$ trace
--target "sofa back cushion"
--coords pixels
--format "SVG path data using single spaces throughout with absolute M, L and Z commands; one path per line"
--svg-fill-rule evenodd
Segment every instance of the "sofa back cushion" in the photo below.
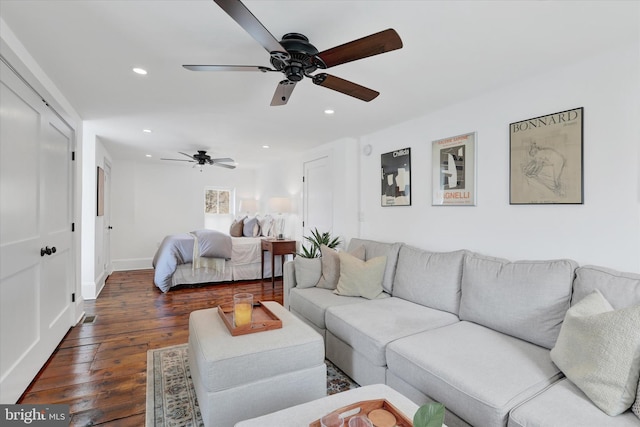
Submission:
M 576 262 L 571 260 L 529 261 L 510 262 L 507 260 L 468 253 L 465 257 L 463 270 L 461 292 L 460 319 L 471 321 L 549 349 L 553 347 L 558 336 L 565 315 L 570 306 L 573 280 L 577 266 Z
M 462 250 L 444 253 L 432 252 L 405 245 L 400 248 L 393 288 L 393 296 L 407 300 L 421 305 L 455 314 L 459 313 L 463 262 L 466 251 Z
M 572 306 L 597 289 L 611 305 L 615 309 L 619 309 L 634 305 L 640 304 L 640 274 L 621 272 L 607 268 L 589 265 L 580 267 L 576 270 L 576 277 L 574 283 L 573 295 L 571 303 Z
M 386 262 L 382 285 L 385 292 L 390 294 L 392 291 L 393 283 L 398 257 L 399 250 L 403 243 L 388 243 L 362 239 L 352 238 L 349 243 L 348 248 L 349 251 L 360 246 L 365 246 L 365 256 L 364 260 L 367 261 L 373 258 L 381 256 L 386 256 Z

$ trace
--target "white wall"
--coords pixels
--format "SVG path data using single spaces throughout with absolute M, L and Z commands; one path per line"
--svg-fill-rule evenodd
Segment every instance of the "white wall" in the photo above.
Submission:
M 239 169 L 232 170 L 210 166 L 204 167 L 202 171 L 184 164 L 163 163 L 112 159 L 111 195 L 111 257 L 114 270 L 121 270 L 141 268 L 151 268 L 151 261 L 159 244 L 166 235 L 182 233 L 204 228 L 205 221 L 204 208 L 204 193 L 205 187 L 235 188 L 238 198 L 255 194 L 255 171 Z M 219 230 L 228 232 L 228 228 Z
M 392 128 L 361 138 L 360 145 L 371 144 L 374 152 L 367 157 L 361 155 L 360 186 L 360 237 L 385 241 L 400 241 L 429 250 L 446 251 L 463 248 L 510 259 L 532 259 L 571 258 L 582 264 L 596 264 L 626 271 L 640 272 L 640 105 L 640 46 L 636 40 L 632 45 L 566 68 L 553 70 L 536 78 L 489 93 Z M 509 123 L 565 110 L 584 106 L 584 205 L 509 205 Z M 431 206 L 431 141 L 472 131 L 477 131 L 477 207 Z M 412 148 L 412 207 L 382 207 L 380 203 L 380 154 L 406 147 Z

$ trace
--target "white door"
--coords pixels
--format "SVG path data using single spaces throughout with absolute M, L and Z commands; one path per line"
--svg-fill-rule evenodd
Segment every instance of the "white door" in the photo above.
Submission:
M 104 263 L 102 271 L 107 275 L 110 275 L 112 271 L 111 266 L 110 239 L 111 231 L 112 229 L 110 215 L 110 195 L 111 197 L 110 187 L 111 167 L 109 163 L 105 161 L 104 174 L 104 217 L 103 255 Z
M 311 231 L 317 228 L 320 233 L 328 231 L 333 233 L 333 178 L 328 157 L 322 157 L 304 163 L 303 206 L 303 236 L 309 236 Z
M 72 133 L 44 104 L 5 64 L 0 63 L 0 336 L 0 403 L 15 403 L 64 336 L 73 323 L 71 297 L 74 286 L 74 261 L 71 226 L 72 220 L 72 170 L 71 165 Z

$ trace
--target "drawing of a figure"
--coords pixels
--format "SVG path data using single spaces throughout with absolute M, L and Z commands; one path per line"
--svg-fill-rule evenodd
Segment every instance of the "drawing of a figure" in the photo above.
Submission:
M 530 145 L 528 152 L 529 161 L 521 168 L 527 180 L 540 184 L 559 196 L 564 196 L 565 194 L 562 183 L 562 176 L 566 160 L 564 156 L 553 148 L 538 146 L 534 140 Z

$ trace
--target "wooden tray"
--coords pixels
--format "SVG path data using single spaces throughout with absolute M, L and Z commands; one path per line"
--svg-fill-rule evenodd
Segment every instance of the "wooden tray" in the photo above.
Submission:
M 252 323 L 249 325 L 245 325 L 238 327 L 235 326 L 233 320 L 233 308 L 227 309 L 222 309 L 222 307 L 218 306 L 218 313 L 232 336 L 242 335 L 282 328 L 282 321 L 270 310 L 260 301 L 254 303 L 252 317 Z
M 334 413 L 342 414 L 345 422 L 344 425 L 347 426 L 349 419 L 356 415 L 367 414 L 376 409 L 383 409 L 393 414 L 396 419 L 396 427 L 413 427 L 412 421 L 403 413 L 385 399 L 373 400 L 361 401 L 335 410 Z M 319 419 L 309 424 L 309 427 L 321 427 L 320 421 Z

